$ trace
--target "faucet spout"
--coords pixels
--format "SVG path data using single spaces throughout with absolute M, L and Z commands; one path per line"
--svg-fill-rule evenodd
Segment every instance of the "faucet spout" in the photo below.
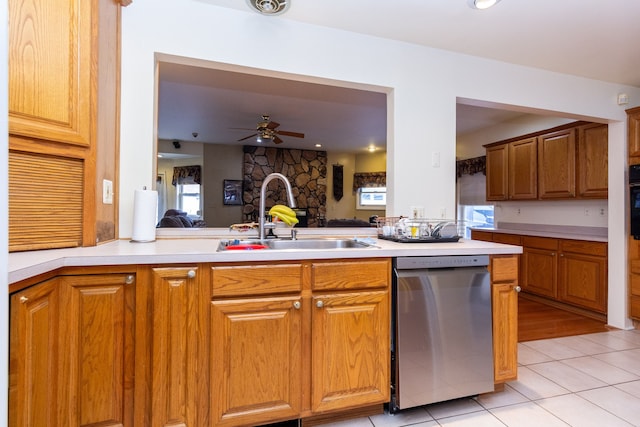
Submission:
M 283 174 L 279 173 L 270 173 L 264 180 L 262 184 L 260 193 L 259 210 L 259 239 L 261 240 L 265 239 L 265 208 L 266 188 L 269 182 L 275 179 L 280 179 L 284 183 L 286 188 L 289 207 L 295 208 L 296 206 L 291 185 L 289 181 Z

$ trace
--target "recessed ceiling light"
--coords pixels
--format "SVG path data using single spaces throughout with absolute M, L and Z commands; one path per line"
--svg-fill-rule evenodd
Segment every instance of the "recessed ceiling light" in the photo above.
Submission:
M 317 143 L 316 145 L 315 143 L 315 147 L 318 148 L 322 147 L 322 144 Z
M 262 14 L 272 16 L 281 14 L 285 12 L 289 7 L 291 0 L 247 0 L 247 3 L 256 11 Z
M 482 10 L 487 9 L 493 6 L 501 0 L 468 0 L 468 3 L 471 8 Z
M 368 151 L 370 152 L 374 152 L 376 151 L 376 147 L 372 145 L 368 147 Z

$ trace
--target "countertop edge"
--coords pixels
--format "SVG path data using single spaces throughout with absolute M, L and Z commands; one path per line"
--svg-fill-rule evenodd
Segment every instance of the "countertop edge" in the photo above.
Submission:
M 10 253 L 9 260 L 8 283 L 12 284 L 64 267 L 110 266 L 121 265 L 172 264 L 204 263 L 215 262 L 278 261 L 290 261 L 311 259 L 364 258 L 415 256 L 476 255 L 482 254 L 493 255 L 522 254 L 522 247 L 510 245 L 464 239 L 454 243 L 399 243 L 371 238 L 374 247 L 361 249 L 287 250 L 232 251 L 222 252 L 216 251 L 220 239 L 210 238 L 208 239 L 159 239 L 154 242 L 144 243 L 132 243 L 126 240 L 120 240 L 93 247 L 59 249 Z

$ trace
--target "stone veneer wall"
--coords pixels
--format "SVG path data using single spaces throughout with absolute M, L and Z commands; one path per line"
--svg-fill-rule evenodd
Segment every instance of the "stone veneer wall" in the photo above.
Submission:
M 309 228 L 317 226 L 320 218 L 324 219 L 326 215 L 327 169 L 327 153 L 322 151 L 291 149 L 285 149 L 273 147 L 266 147 L 244 146 L 243 175 L 243 215 L 245 221 L 257 221 L 259 208 L 260 189 L 265 177 L 271 173 L 280 172 L 290 180 L 297 208 L 308 208 L 307 220 Z M 268 208 L 276 204 L 287 204 L 287 198 L 284 184 L 279 180 L 273 180 L 267 185 L 265 205 Z

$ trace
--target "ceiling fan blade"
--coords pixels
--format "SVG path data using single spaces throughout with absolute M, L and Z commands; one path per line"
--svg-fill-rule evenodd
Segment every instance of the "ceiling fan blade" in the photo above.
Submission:
M 275 144 L 279 144 L 283 142 L 283 140 L 276 135 L 274 135 L 273 140 L 273 141 Z
M 287 131 L 276 131 L 277 133 L 281 135 L 295 137 L 300 138 L 304 138 L 304 133 L 293 132 Z
M 273 129 L 272 130 L 276 128 L 281 125 L 279 123 L 272 121 L 270 121 L 267 125 L 266 127 L 269 129 Z
M 257 132 L 256 134 L 250 135 L 241 139 L 238 140 L 238 142 L 254 137 L 258 135 Z

